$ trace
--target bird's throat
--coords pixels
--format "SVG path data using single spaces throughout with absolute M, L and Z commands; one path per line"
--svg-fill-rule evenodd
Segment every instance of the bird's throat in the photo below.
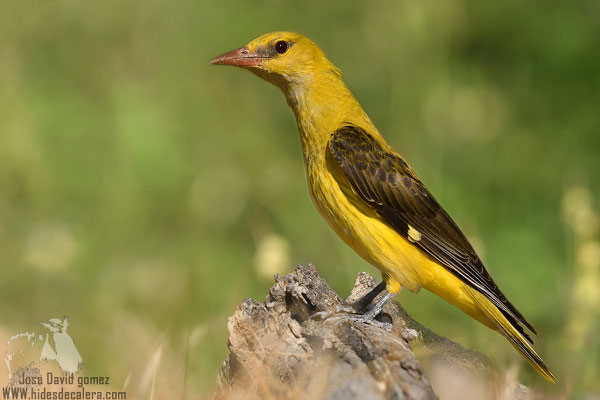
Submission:
M 327 143 L 332 133 L 346 123 L 372 126 L 371 122 L 362 109 L 354 96 L 337 73 L 333 71 L 330 73 L 318 74 L 308 77 L 300 82 L 292 82 L 282 88 L 288 104 L 293 111 L 295 116 L 302 144 L 305 162 L 318 159 L 324 159 Z

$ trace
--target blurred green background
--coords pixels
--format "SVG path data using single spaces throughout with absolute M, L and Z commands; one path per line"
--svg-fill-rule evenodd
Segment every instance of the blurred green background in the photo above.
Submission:
M 541 334 L 536 348 L 561 379 L 558 385 L 547 384 L 524 364 L 519 378 L 534 389 L 560 397 L 582 398 L 600 394 L 600 346 L 597 333 L 600 304 L 600 246 L 598 238 L 600 191 L 600 3 L 593 0 L 533 2 L 428 1 L 370 2 L 271 1 L 257 2 L 110 0 L 104 2 L 1 0 L 0 5 L 0 329 L 2 339 L 48 318 L 69 316 L 71 333 L 85 362 L 86 375 L 112 375 L 114 384 L 141 396 L 149 390 L 148 376 L 155 376 L 155 393 L 185 389 L 189 398 L 211 396 L 219 366 L 226 354 L 226 321 L 242 298 L 264 299 L 274 273 L 287 274 L 295 264 L 313 262 L 338 293 L 348 295 L 358 271 L 377 273 L 339 240 L 318 215 L 307 194 L 299 141 L 293 116 L 277 89 L 242 70 L 207 65 L 210 58 L 242 45 L 262 33 L 280 29 L 300 31 L 315 40 L 344 73 L 345 80 L 385 137 L 409 162 L 474 243 L 501 288 Z M 416 319 L 441 334 L 486 353 L 502 366 L 522 362 L 506 341 L 425 291 L 417 295 L 403 292 L 398 299 Z

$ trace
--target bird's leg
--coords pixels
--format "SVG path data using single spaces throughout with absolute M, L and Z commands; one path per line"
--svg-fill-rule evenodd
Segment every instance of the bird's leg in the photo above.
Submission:
M 385 290 L 386 286 L 385 282 L 382 281 L 370 291 L 355 303 L 355 307 L 357 311 L 365 310 L 368 306 L 381 292 Z
M 348 317 L 350 319 L 354 321 L 365 323 L 379 327 L 388 331 L 392 330 L 392 324 L 385 322 L 381 322 L 374 319 L 381 313 L 382 309 L 396 294 L 391 292 L 386 292 L 379 301 L 372 306 L 368 311 L 361 315 L 352 315 Z
M 314 317 L 321 319 L 325 319 L 335 315 L 344 314 L 359 314 L 364 311 L 378 294 L 385 289 L 386 285 L 383 281 L 354 303 L 347 303 L 345 302 L 337 306 L 330 310 L 315 313 Z
M 383 307 L 397 294 L 390 292 L 386 292 L 381 299 L 376 302 L 368 311 L 361 315 L 356 316 L 352 316 L 352 319 L 364 322 L 375 321 L 376 316 L 380 314 Z
M 381 322 L 374 319 L 381 313 L 382 309 L 396 294 L 391 292 L 386 292 L 379 301 L 378 301 L 370 308 L 362 314 L 355 314 L 365 309 L 386 287 L 385 282 L 381 282 L 364 296 L 352 305 L 342 304 L 338 306 L 333 310 L 318 312 L 312 316 L 321 319 L 327 319 L 335 317 L 343 317 L 355 321 L 370 324 L 384 329 L 389 331 L 392 327 L 391 323 Z

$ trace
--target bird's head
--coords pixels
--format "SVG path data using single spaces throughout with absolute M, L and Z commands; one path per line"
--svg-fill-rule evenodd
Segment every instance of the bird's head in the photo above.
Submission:
M 244 46 L 214 58 L 210 63 L 220 65 L 232 65 L 247 69 L 264 79 L 284 89 L 295 84 L 303 85 L 310 81 L 316 76 L 324 76 L 323 72 L 331 72 L 340 77 L 340 71 L 327 59 L 322 51 L 313 41 L 298 33 L 279 31 L 265 34 L 251 41 Z

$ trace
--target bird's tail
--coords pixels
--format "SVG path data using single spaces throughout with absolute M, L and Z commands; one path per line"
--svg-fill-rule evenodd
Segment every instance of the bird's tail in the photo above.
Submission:
M 539 374 L 549 381 L 554 383 L 557 379 L 531 345 L 523 336 L 509 321 L 497 307 L 482 294 L 469 286 L 465 285 L 463 290 L 471 298 L 474 303 L 489 320 L 498 332 L 508 339 L 513 346 L 529 363 Z

